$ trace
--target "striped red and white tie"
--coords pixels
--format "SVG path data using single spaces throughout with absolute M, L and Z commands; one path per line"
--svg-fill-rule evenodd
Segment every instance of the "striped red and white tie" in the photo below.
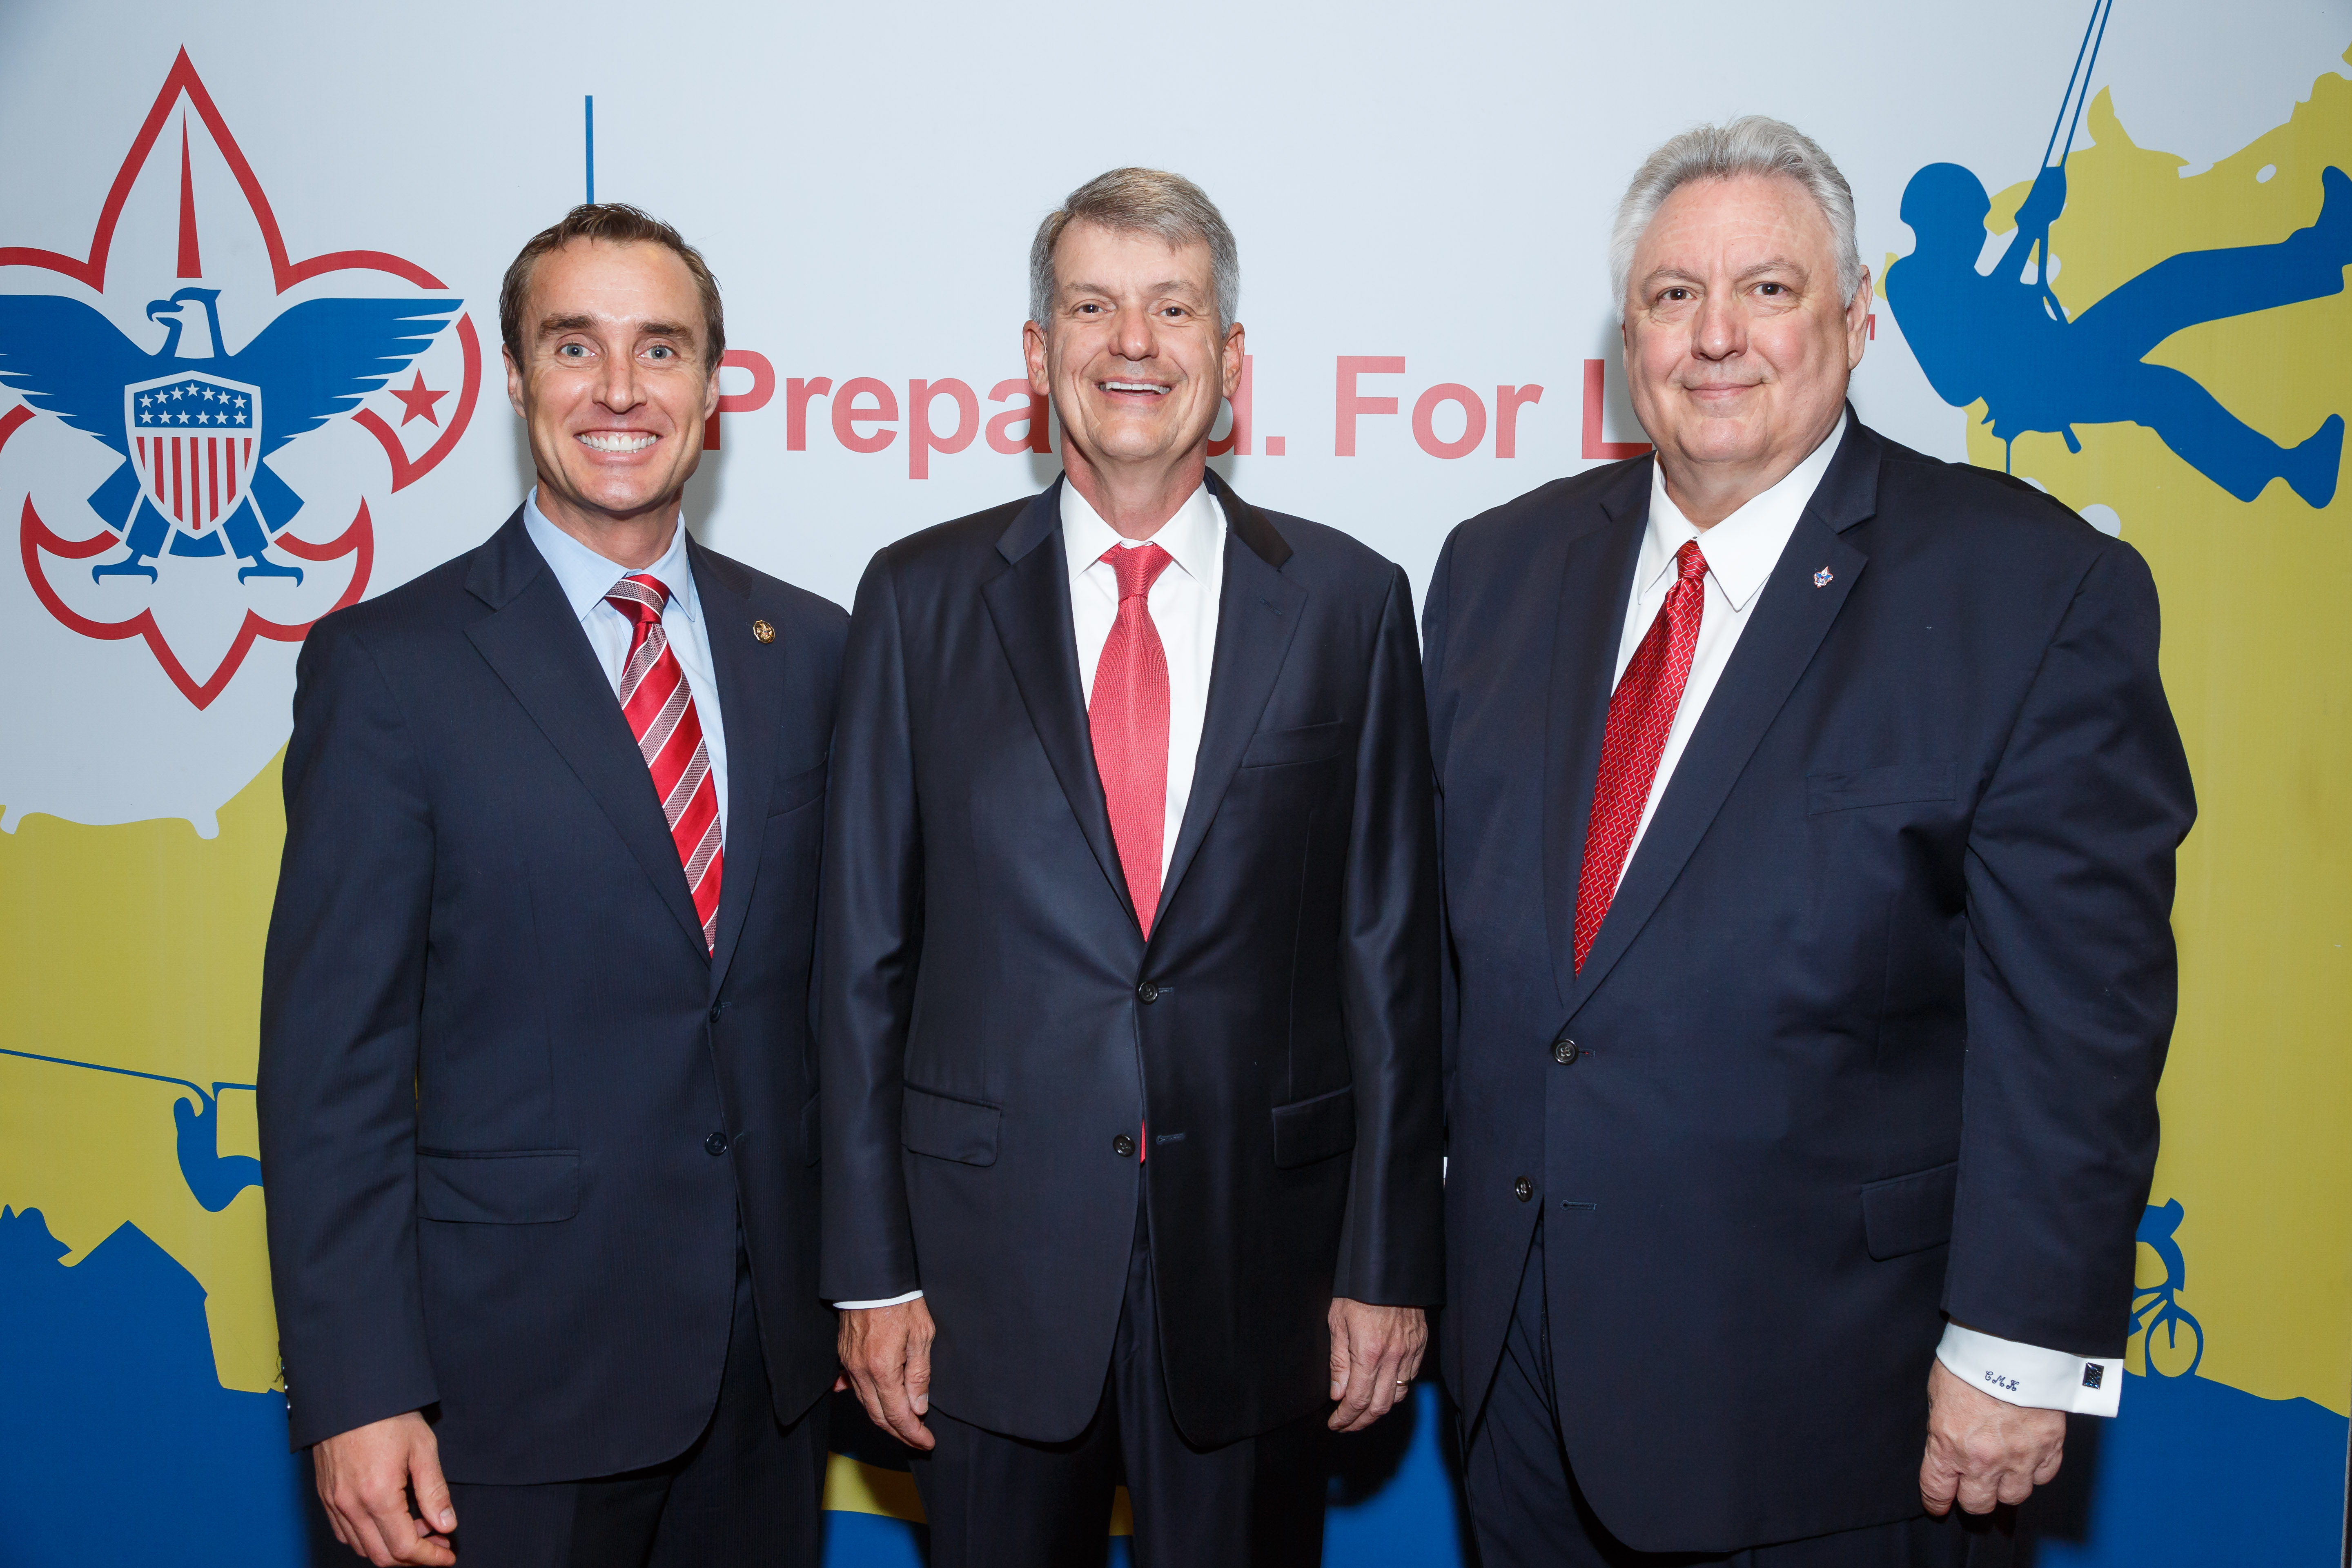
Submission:
M 665 584 L 648 574 L 625 575 L 604 599 L 632 621 L 635 628 L 619 689 L 620 702 L 662 803 L 709 950 L 714 948 L 722 873 L 721 831 L 707 746 L 689 686 L 660 621 L 670 595 Z

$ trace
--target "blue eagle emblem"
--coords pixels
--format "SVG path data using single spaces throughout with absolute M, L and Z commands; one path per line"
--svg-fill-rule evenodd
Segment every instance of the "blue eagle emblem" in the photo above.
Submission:
M 301 578 L 301 569 L 268 557 L 268 544 L 298 516 L 304 500 L 268 465 L 273 454 L 359 403 L 422 354 L 463 301 L 454 299 L 312 299 L 283 311 L 238 353 L 228 353 L 220 326 L 216 289 L 189 286 L 146 305 L 146 316 L 165 331 L 162 347 L 147 353 L 89 305 L 58 295 L 0 295 L 0 383 L 18 392 L 26 403 L 110 446 L 123 461 L 88 500 L 94 512 L 128 547 L 127 556 L 92 566 L 93 579 L 136 574 L 155 581 L 157 557 L 240 557 L 239 582 L 258 576 Z M 204 312 L 209 355 L 182 358 L 181 343 L 193 309 Z

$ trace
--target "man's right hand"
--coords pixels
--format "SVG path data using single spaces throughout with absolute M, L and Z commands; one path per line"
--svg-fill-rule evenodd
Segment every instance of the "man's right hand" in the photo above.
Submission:
M 871 1419 L 915 1449 L 929 1451 L 936 1440 L 920 1418 L 928 1413 L 931 1345 L 936 1335 L 933 1322 L 923 1298 L 887 1307 L 841 1310 L 837 1353 L 847 1383 L 854 1389 Z
M 436 1436 L 420 1414 L 411 1411 L 320 1440 L 312 1449 L 317 1489 L 336 1539 L 379 1568 L 413 1564 L 447 1568 L 457 1561 L 449 1539 L 457 1521 L 438 1461 Z

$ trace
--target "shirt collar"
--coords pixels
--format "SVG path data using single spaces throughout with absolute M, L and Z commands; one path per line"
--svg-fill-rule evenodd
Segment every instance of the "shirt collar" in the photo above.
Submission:
M 583 619 L 597 607 L 618 581 L 633 570 L 609 560 L 551 523 L 537 507 L 535 486 L 524 504 L 524 523 L 530 538 L 550 567 L 576 616 Z M 657 578 L 670 591 L 670 604 L 691 620 L 698 619 L 698 599 L 686 545 L 688 531 L 681 518 L 661 559 L 643 571 Z
M 1175 566 L 1195 580 L 1204 580 L 1214 552 L 1221 548 L 1223 517 L 1204 483 L 1197 488 L 1149 541 L 1129 541 L 1110 527 L 1066 478 L 1061 488 L 1060 515 L 1066 554 L 1073 575 L 1081 575 L 1113 547 L 1148 542 L 1160 545 L 1171 556 Z
M 1645 592 L 1673 567 L 1675 555 L 1685 542 L 1697 538 L 1708 568 L 1733 610 L 1743 612 L 1768 578 L 1839 447 L 1851 417 L 1842 413 L 1838 425 L 1811 453 L 1778 482 L 1703 532 L 1689 522 L 1667 494 L 1662 464 L 1654 462 L 1647 527 L 1637 568 L 1637 582 Z

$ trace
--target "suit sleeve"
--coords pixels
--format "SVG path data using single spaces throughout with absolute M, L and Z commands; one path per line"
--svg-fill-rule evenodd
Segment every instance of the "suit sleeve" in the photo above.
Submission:
M 1968 1047 L 1958 1182 L 1945 1306 L 1953 1320 L 2000 1338 L 2096 1358 L 2122 1353 L 2133 1283 L 2135 1231 L 2147 1194 L 2158 1146 L 2156 1092 L 2176 1012 L 2177 962 L 2170 925 L 2177 848 L 2194 817 L 2192 784 L 2158 670 L 2158 614 L 2154 581 L 2136 552 L 2116 543 L 2095 558 L 2045 653 L 1978 807 L 1968 849 L 1965 973 Z
M 830 784 L 821 916 L 823 965 L 819 1035 L 823 1127 L 822 1296 L 832 1301 L 882 1301 L 919 1289 L 900 1152 L 903 1059 L 923 932 L 922 868 L 907 676 L 895 583 L 887 551 L 876 556 L 857 592 L 845 653 Z
M 1439 1065 L 1435 843 L 1425 707 L 1408 582 L 1400 569 L 1393 575 L 1373 647 L 1366 715 L 1359 743 L 1352 827 L 1342 905 L 1341 997 L 1349 1050 L 1358 1131 L 1349 1197 L 1333 1293 L 1371 1304 L 1437 1306 L 1444 1298 L 1442 1247 L 1442 1108 Z
M 435 851 L 429 801 L 405 720 L 375 660 L 355 635 L 328 621 L 310 635 L 299 661 L 293 730 L 283 769 L 287 834 L 264 963 L 257 1106 L 272 1278 L 294 1446 L 302 1447 L 373 1421 L 425 1407 L 438 1398 L 425 1337 L 416 1243 L 415 1153 L 419 1028 Z

